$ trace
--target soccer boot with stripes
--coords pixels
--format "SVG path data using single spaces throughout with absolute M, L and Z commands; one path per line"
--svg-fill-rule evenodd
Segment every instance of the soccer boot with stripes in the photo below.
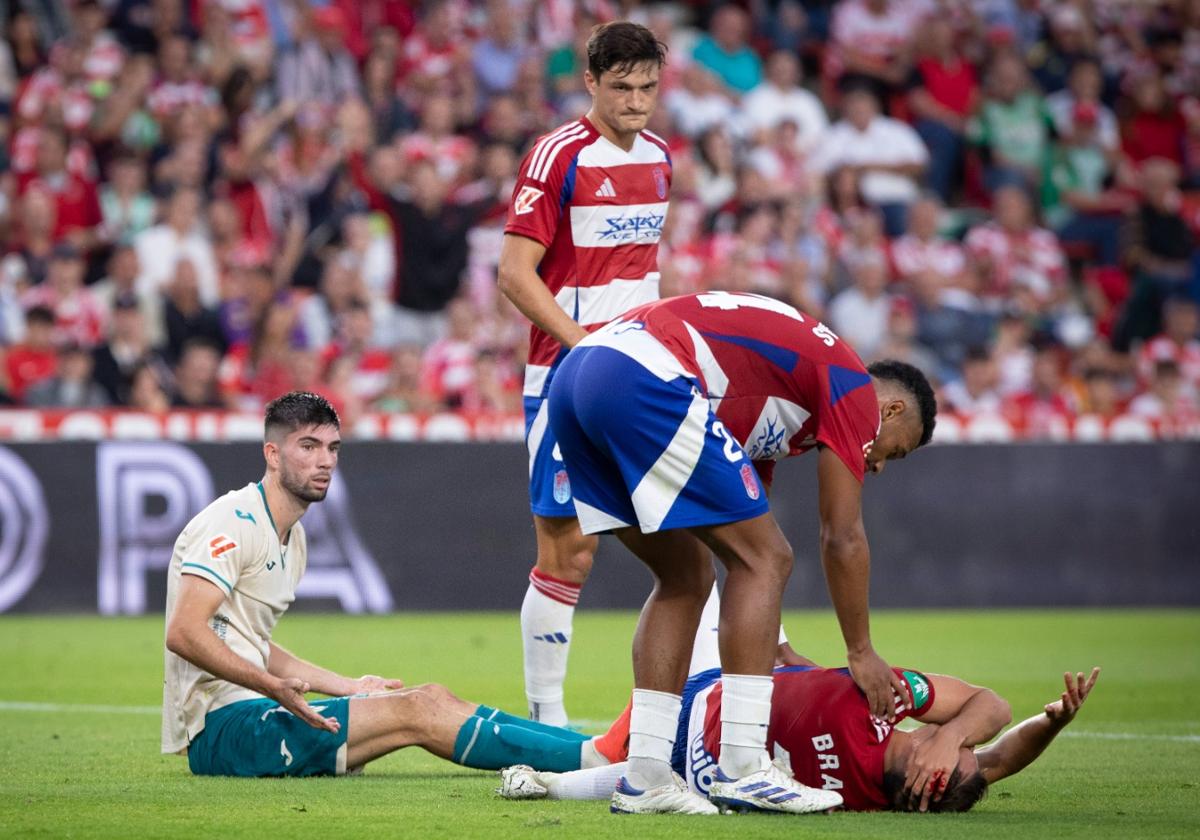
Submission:
M 842 805 L 843 799 L 839 793 L 805 786 L 794 779 L 786 768 L 776 760 L 764 769 L 736 779 L 730 779 L 717 767 L 709 792 L 709 800 L 723 812 L 729 810 L 740 812 L 758 811 L 803 814 L 829 811 Z
M 610 807 L 611 813 L 636 814 L 664 814 L 715 815 L 719 813 L 717 807 L 703 797 L 691 791 L 678 775 L 672 772 L 672 782 L 643 790 L 639 790 L 633 787 L 623 775 L 619 780 L 613 794 Z

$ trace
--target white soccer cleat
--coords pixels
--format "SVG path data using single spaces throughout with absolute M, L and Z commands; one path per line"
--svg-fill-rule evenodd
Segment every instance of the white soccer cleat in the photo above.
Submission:
M 766 768 L 738 779 L 729 779 L 717 767 L 709 793 L 709 800 L 723 812 L 728 810 L 741 812 L 760 811 L 800 814 L 826 812 L 843 805 L 843 797 L 835 792 L 805 786 L 794 779 L 786 768 L 776 760 Z
M 678 775 L 672 772 L 672 782 L 643 790 L 634 789 L 623 775 L 619 780 L 612 796 L 610 808 L 611 813 L 634 814 L 666 814 L 715 815 L 719 813 L 717 807 L 703 797 L 691 791 Z
M 513 800 L 520 800 L 543 799 L 547 797 L 548 789 L 539 778 L 539 774 L 527 765 L 515 765 L 500 769 L 501 785 L 496 792 L 503 798 Z

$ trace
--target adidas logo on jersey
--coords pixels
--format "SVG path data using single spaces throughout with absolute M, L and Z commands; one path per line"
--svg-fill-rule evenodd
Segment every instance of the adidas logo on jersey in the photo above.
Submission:
M 594 193 L 596 197 L 615 198 L 617 194 L 610 178 L 606 177 L 602 184 Z

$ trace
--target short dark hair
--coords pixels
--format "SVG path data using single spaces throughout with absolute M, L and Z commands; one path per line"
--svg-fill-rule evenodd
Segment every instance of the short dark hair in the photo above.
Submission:
M 915 397 L 922 425 L 922 435 L 917 447 L 923 446 L 929 442 L 932 437 L 936 421 L 937 405 L 933 390 L 926 376 L 916 367 L 910 364 L 892 359 L 886 359 L 871 364 L 868 368 L 869 375 L 878 379 L 895 381 Z
M 985 797 L 988 789 L 988 783 L 982 772 L 978 771 L 964 778 L 960 769 L 956 767 L 952 773 L 941 798 L 928 802 L 928 811 L 932 813 L 957 812 L 966 812 Z M 893 810 L 909 810 L 903 797 L 906 774 L 897 770 L 889 770 L 884 774 L 883 790 L 889 806 Z
M 26 312 L 25 318 L 26 324 L 40 324 L 53 326 L 56 322 L 56 315 L 52 309 L 43 305 L 35 305 Z
M 337 412 L 328 400 L 312 392 L 292 391 L 271 401 L 266 407 L 264 422 L 264 436 L 268 439 L 281 430 L 288 434 L 305 427 L 330 425 L 340 429 L 340 422 Z
M 660 68 L 665 62 L 668 46 L 657 39 L 651 31 L 644 26 L 627 21 L 615 21 L 595 26 L 587 42 L 588 69 L 597 81 L 603 72 L 612 72 L 618 75 L 625 75 L 632 71 L 637 64 L 650 61 Z

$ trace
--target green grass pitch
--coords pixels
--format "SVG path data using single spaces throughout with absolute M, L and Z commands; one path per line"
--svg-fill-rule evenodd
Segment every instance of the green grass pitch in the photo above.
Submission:
M 1062 670 L 1105 669 L 1095 691 L 1073 726 L 1024 774 L 999 784 L 974 812 L 964 815 L 848 814 L 808 817 L 753 816 L 710 818 L 612 816 L 604 803 L 505 802 L 494 797 L 495 775 L 453 766 L 413 749 L 385 758 L 356 779 L 248 780 L 193 778 L 180 757 L 158 755 L 162 618 L 0 617 L 0 837 L 291 837 L 486 838 L 776 837 L 997 838 L 1200 837 L 1200 614 L 1194 611 L 1104 611 L 877 612 L 873 631 L 880 651 L 894 664 L 950 673 L 993 687 L 1011 701 L 1016 720 L 1034 714 L 1060 690 Z M 305 657 L 347 673 L 380 673 L 410 682 L 442 681 L 463 697 L 520 712 L 523 707 L 517 616 L 494 614 L 428 614 L 373 618 L 292 614 L 281 621 L 277 640 Z M 568 708 L 576 717 L 600 723 L 621 710 L 630 684 L 629 647 L 634 615 L 580 610 L 568 686 Z M 795 647 L 824 663 L 837 663 L 842 653 L 831 613 L 790 613 L 785 623 Z

